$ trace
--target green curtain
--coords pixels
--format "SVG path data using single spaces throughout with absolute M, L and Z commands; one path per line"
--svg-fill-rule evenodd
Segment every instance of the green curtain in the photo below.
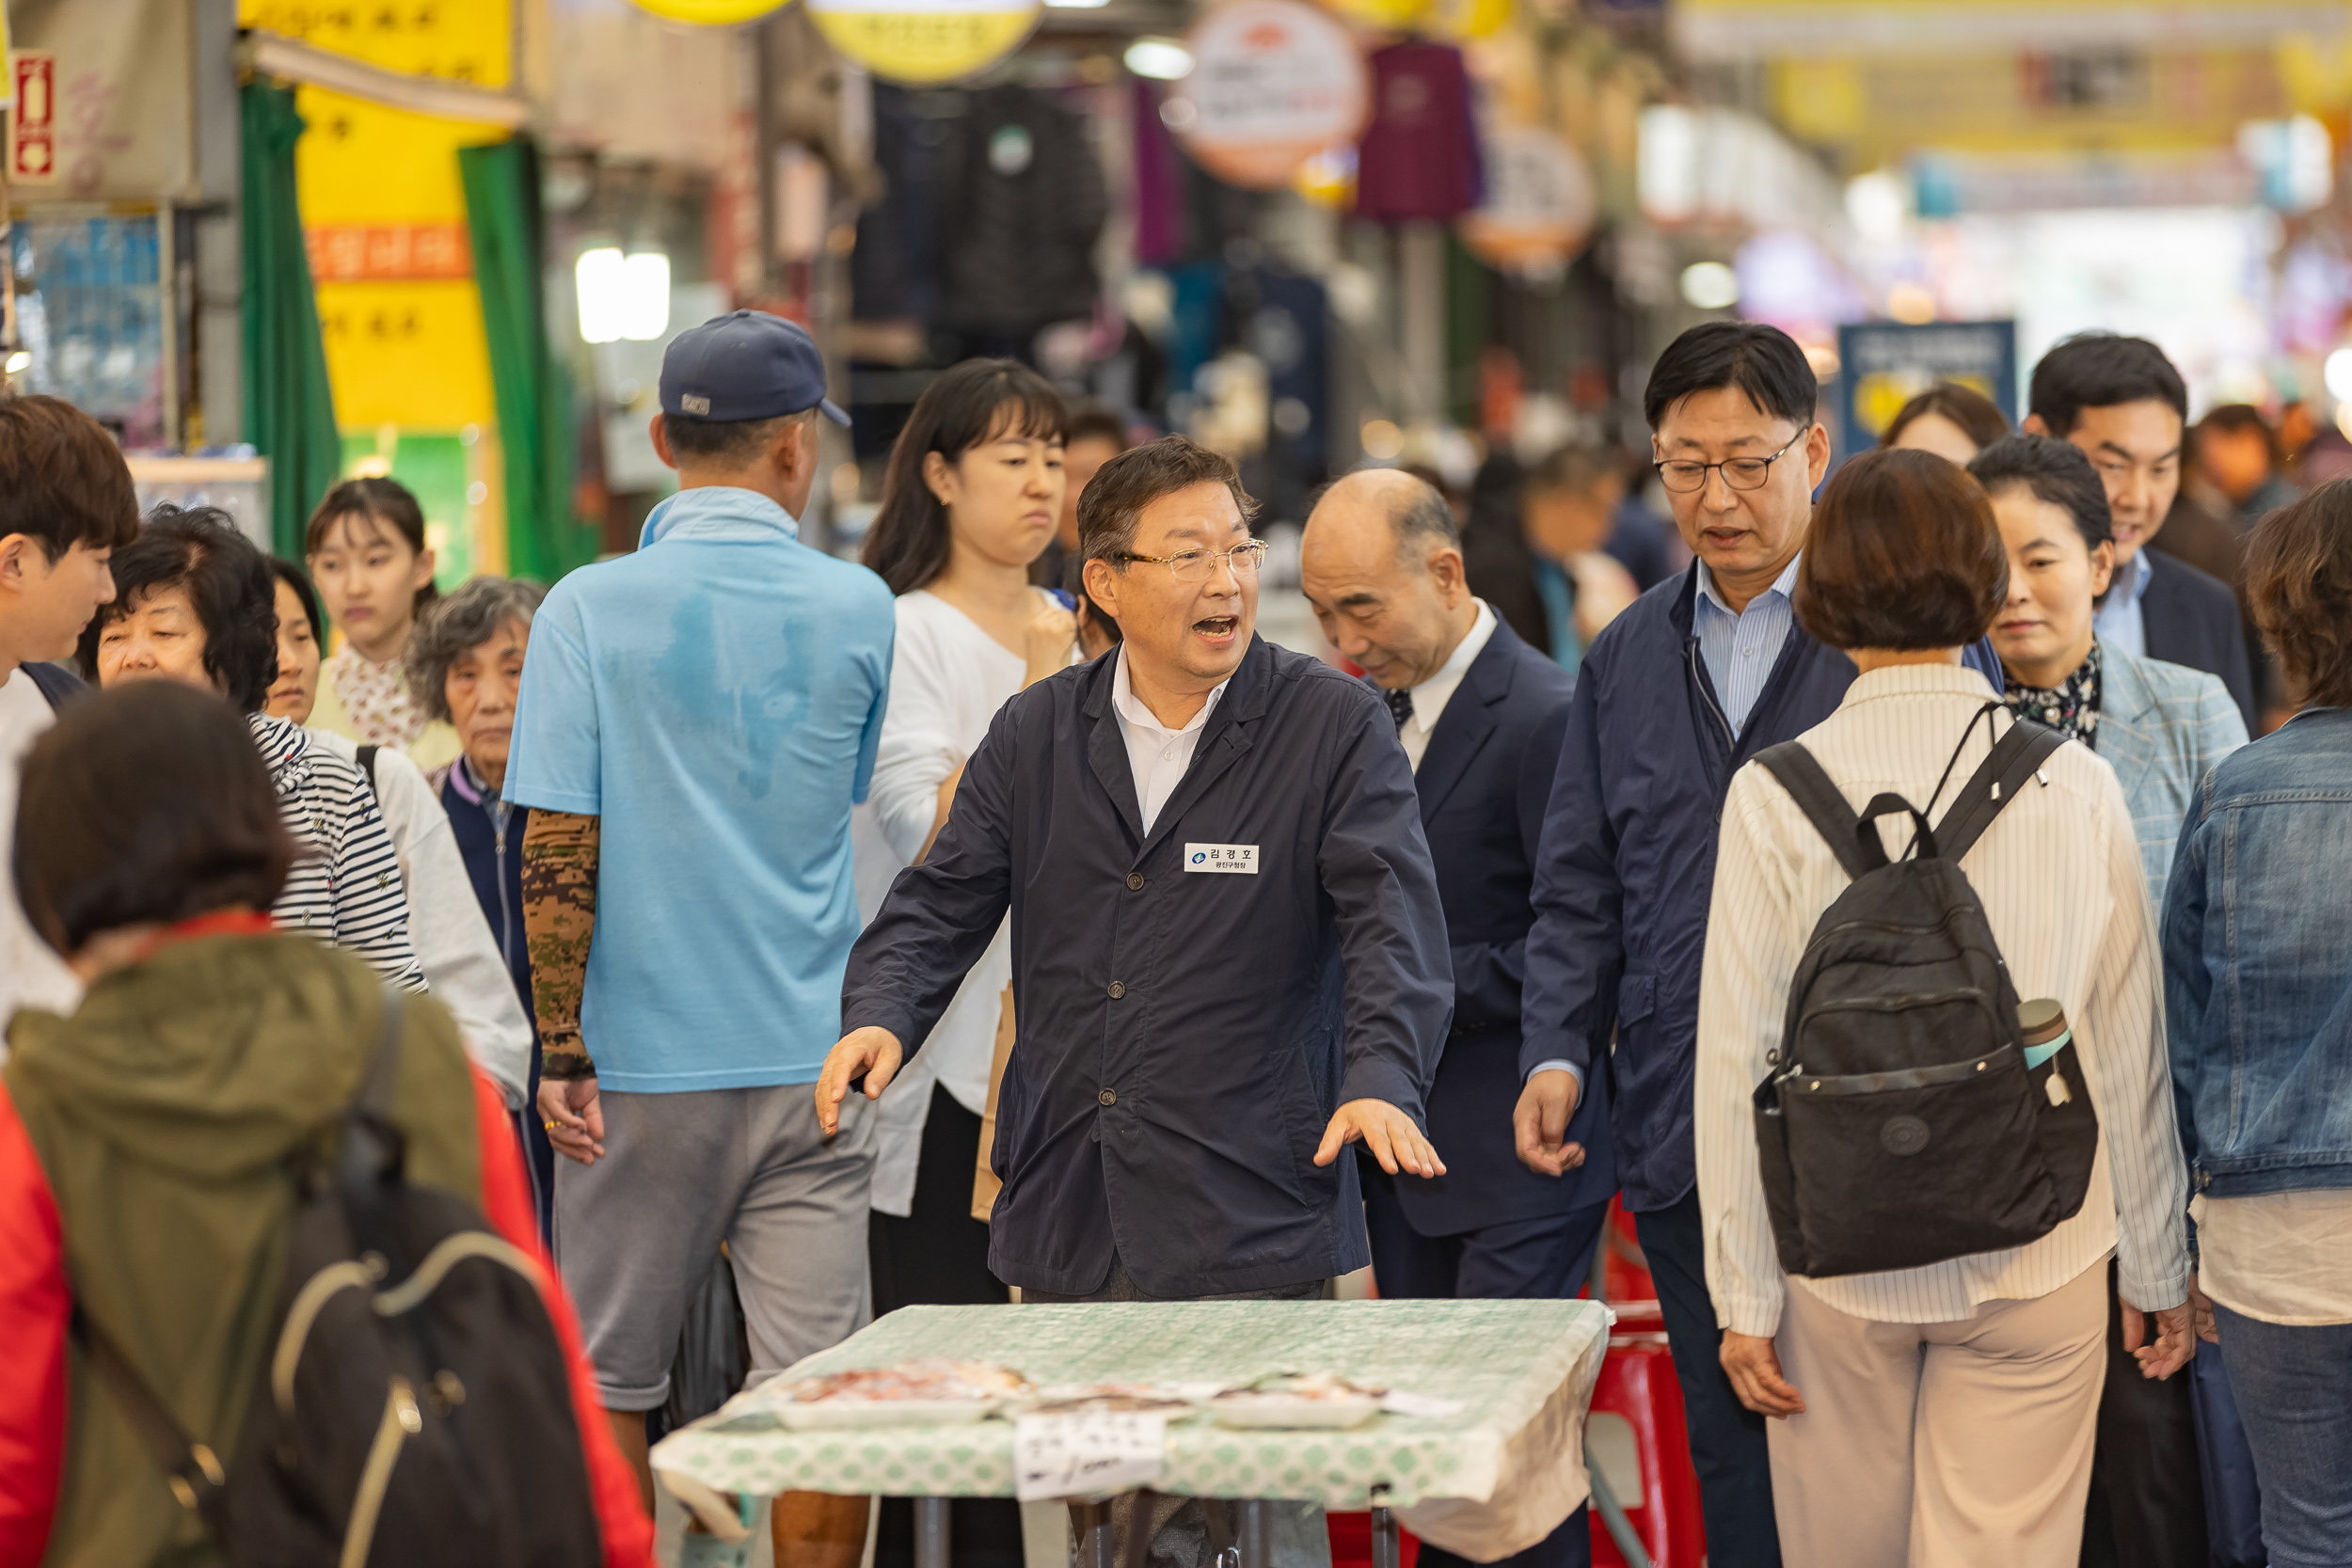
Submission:
M 510 573 L 547 583 L 596 557 L 598 532 L 572 516 L 571 476 L 572 432 L 569 381 L 554 357 L 546 328 L 543 283 L 545 254 L 537 150 L 528 137 L 458 150 L 474 269 L 485 324 L 504 466 Z
M 243 396 L 246 436 L 268 461 L 272 546 L 282 558 L 301 560 L 307 516 L 340 476 L 341 453 L 320 325 L 296 198 L 294 150 L 306 125 L 295 110 L 294 89 L 256 81 L 242 87 Z

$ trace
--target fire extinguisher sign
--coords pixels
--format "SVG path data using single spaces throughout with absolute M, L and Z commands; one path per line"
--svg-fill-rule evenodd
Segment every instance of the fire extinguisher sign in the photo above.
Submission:
M 9 115 L 8 180 L 12 183 L 39 183 L 54 182 L 57 177 L 57 142 L 56 62 L 55 54 L 42 51 L 11 51 L 8 56 L 13 105 Z

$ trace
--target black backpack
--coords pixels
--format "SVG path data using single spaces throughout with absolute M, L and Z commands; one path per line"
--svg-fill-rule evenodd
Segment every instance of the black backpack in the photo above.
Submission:
M 497 1235 L 470 1204 L 403 1180 L 404 1140 L 389 1117 L 399 1053 L 401 998 L 388 992 L 386 1022 L 356 1101 L 342 1116 L 336 1169 L 316 1156 L 296 1161 L 301 1192 L 269 1354 L 231 1463 L 193 1443 L 100 1325 L 77 1313 L 75 1326 L 91 1362 L 183 1505 L 199 1513 L 226 1561 L 237 1568 L 319 1568 L 363 1563 L 595 1568 L 603 1559 L 564 1354 L 538 1290 L 539 1264 Z
M 1960 860 L 2065 736 L 2035 722 L 2012 722 L 1936 827 L 1899 795 L 1882 793 L 1858 816 L 1808 752 L 1792 740 L 1757 755 L 1819 829 L 1853 881 L 1820 918 L 1789 987 L 1783 1040 L 1753 1099 L 1761 1173 L 1779 1259 L 1787 1274 L 1819 1278 L 1913 1268 L 2035 1242 L 2081 1209 L 2096 1152 L 2099 1124 L 2074 1050 L 2065 1049 L 2028 1069 L 2012 981 Z M 1874 820 L 1907 812 L 1916 827 L 1911 853 L 1889 863 Z

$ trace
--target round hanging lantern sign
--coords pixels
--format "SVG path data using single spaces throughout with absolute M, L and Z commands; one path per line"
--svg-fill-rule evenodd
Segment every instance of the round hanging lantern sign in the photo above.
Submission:
M 788 0 L 635 0 L 641 9 L 668 20 L 706 25 L 732 25 L 755 20 L 780 8 Z
M 979 71 L 1011 53 L 1027 38 L 1043 13 L 1041 0 L 807 0 L 809 15 L 827 40 L 845 55 L 885 80 L 907 85 L 934 85 L 954 81 Z
M 1482 136 L 1486 197 L 1480 207 L 1458 221 L 1457 231 L 1467 246 L 1482 260 L 1501 270 L 1535 275 L 1554 273 L 1582 250 L 1598 213 L 1595 182 L 1583 156 L 1555 133 L 1536 125 L 1493 127 Z
M 1296 0 L 1227 0 L 1199 19 L 1184 41 L 1195 62 L 1190 72 L 1172 87 L 1162 116 L 1194 159 L 1218 179 L 1246 189 L 1272 190 L 1287 185 L 1301 165 L 1319 151 L 1358 138 L 1370 110 L 1370 82 L 1360 53 L 1346 27 L 1325 11 Z

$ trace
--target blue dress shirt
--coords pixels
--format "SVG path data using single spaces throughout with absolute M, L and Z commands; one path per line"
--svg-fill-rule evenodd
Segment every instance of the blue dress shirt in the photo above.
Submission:
M 2105 601 L 2094 610 L 2094 631 L 2103 641 L 2137 658 L 2147 658 L 2146 632 L 2141 603 L 2153 571 L 2144 546 L 2119 572 Z
M 1772 586 L 1754 597 L 1743 610 L 1735 613 L 1722 597 L 1711 572 L 1703 561 L 1697 563 L 1698 593 L 1694 610 L 1701 653 L 1718 699 L 1735 734 L 1742 731 L 1794 624 L 1791 595 L 1801 557 L 1792 559 Z

